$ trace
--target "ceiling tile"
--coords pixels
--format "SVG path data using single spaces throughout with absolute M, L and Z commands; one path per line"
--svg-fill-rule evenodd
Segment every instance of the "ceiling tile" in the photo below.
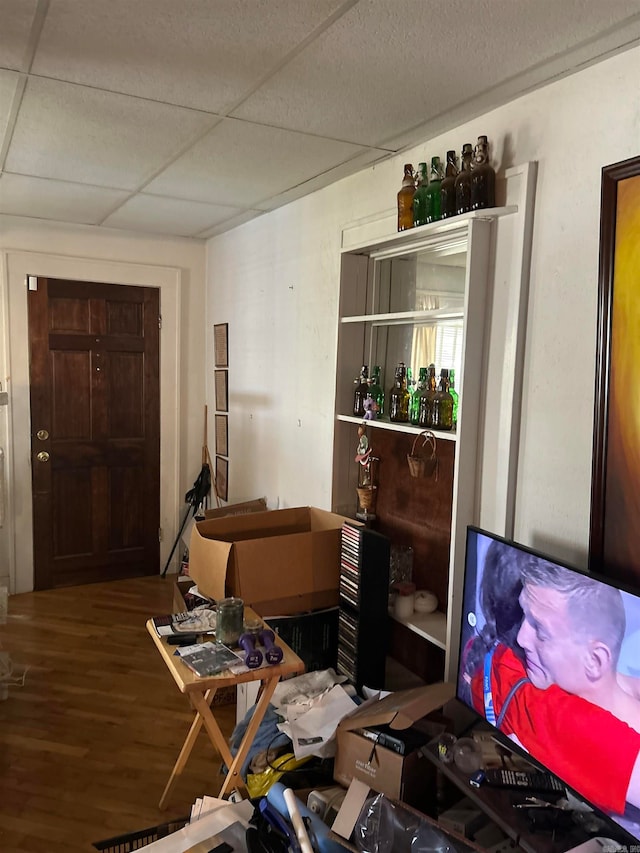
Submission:
M 189 142 L 207 130 L 213 120 L 206 114 L 54 81 L 32 78 L 27 85 L 6 162 L 6 169 L 12 172 L 124 189 L 134 189 L 150 177 Z
M 157 233 L 185 236 L 194 236 L 241 212 L 238 207 L 232 207 L 139 194 L 129 200 L 104 221 L 104 226 Z
M 146 192 L 232 205 L 251 206 L 300 184 L 362 153 L 363 148 L 351 144 L 235 120 L 224 120 L 144 188 Z M 380 156 L 380 151 L 371 156 Z
M 3 149 L 3 141 L 11 114 L 14 97 L 20 80 L 20 75 L 14 72 L 0 70 L 0 153 Z M 0 169 L 3 164 L 0 161 Z
M 125 200 L 128 193 L 123 191 L 5 173 L 0 176 L 0 213 L 85 224 L 97 224 L 118 204 Z
M 0 65 L 5 68 L 23 71 L 28 70 L 26 64 L 30 58 L 27 53 L 29 45 L 31 29 L 37 6 L 37 0 L 2 0 L 0 14 L 1 19 L 0 30 Z
M 250 0 L 166 0 L 112 0 L 104 2 L 81 0 L 51 0 L 32 73 L 215 112 L 224 111 L 243 97 L 300 42 L 343 4 L 345 0 L 269 0 L 265 2 Z
M 509 0 L 475 0 L 471 7 L 468 0 L 393 0 L 361 0 L 234 111 L 236 117 L 346 140 L 366 146 L 380 146 L 397 135 L 400 129 L 408 129 L 466 102 L 513 75 L 550 58 L 576 44 L 594 38 L 601 29 L 618 25 L 639 10 L 637 0 L 621 0 L 615 3 L 589 4 L 589 14 L 585 14 L 585 0 L 536 0 L 532 3 Z

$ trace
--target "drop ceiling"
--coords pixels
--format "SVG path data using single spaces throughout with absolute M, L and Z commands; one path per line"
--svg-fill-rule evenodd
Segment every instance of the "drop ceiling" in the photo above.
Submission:
M 470 119 L 537 86 L 640 42 L 640 0 L 261 0 L 0 0 L 0 214 L 202 239 L 223 232 Z

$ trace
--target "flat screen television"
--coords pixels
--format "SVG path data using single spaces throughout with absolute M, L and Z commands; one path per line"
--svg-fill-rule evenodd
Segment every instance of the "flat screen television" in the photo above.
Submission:
M 640 841 L 640 591 L 635 592 L 606 578 L 577 570 L 526 547 L 471 526 L 467 534 L 460 654 L 457 681 L 457 697 L 541 765 L 560 778 L 566 785 Z

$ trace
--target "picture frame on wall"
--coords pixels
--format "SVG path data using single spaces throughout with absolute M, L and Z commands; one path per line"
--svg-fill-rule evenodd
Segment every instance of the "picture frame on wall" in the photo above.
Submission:
M 228 323 L 214 324 L 214 363 L 216 368 L 228 368 L 229 364 L 228 341 Z
M 215 414 L 215 450 L 217 455 L 228 457 L 228 415 Z
M 216 456 L 216 482 L 217 492 L 220 499 L 226 502 L 228 499 L 228 477 L 229 465 L 228 460 L 220 456 Z
M 640 498 L 640 409 L 632 404 L 632 395 L 640 383 L 640 289 L 637 284 L 640 272 L 640 163 L 640 156 L 602 168 L 597 344 L 589 561 L 590 569 L 637 586 L 640 581 L 640 528 L 637 523 Z
M 228 371 L 215 369 L 214 374 L 215 402 L 216 410 L 220 412 L 228 412 Z

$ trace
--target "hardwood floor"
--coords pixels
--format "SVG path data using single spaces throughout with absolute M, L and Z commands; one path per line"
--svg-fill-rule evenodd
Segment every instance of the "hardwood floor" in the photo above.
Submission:
M 10 687 L 8 700 L 0 701 L 0 850 L 4 853 L 70 853 L 93 850 L 92 842 L 148 827 L 188 814 L 193 799 L 205 793 L 215 795 L 221 786 L 220 760 L 204 731 L 165 812 L 159 810 L 157 805 L 193 716 L 186 698 L 177 690 L 144 627 L 148 617 L 172 611 L 173 579 L 152 577 L 23 594 L 10 597 L 7 625 L 0 625 L 0 647 L 9 652 L 15 664 L 29 666 L 24 687 Z M 215 713 L 227 737 L 234 726 L 235 705 L 218 706 Z

